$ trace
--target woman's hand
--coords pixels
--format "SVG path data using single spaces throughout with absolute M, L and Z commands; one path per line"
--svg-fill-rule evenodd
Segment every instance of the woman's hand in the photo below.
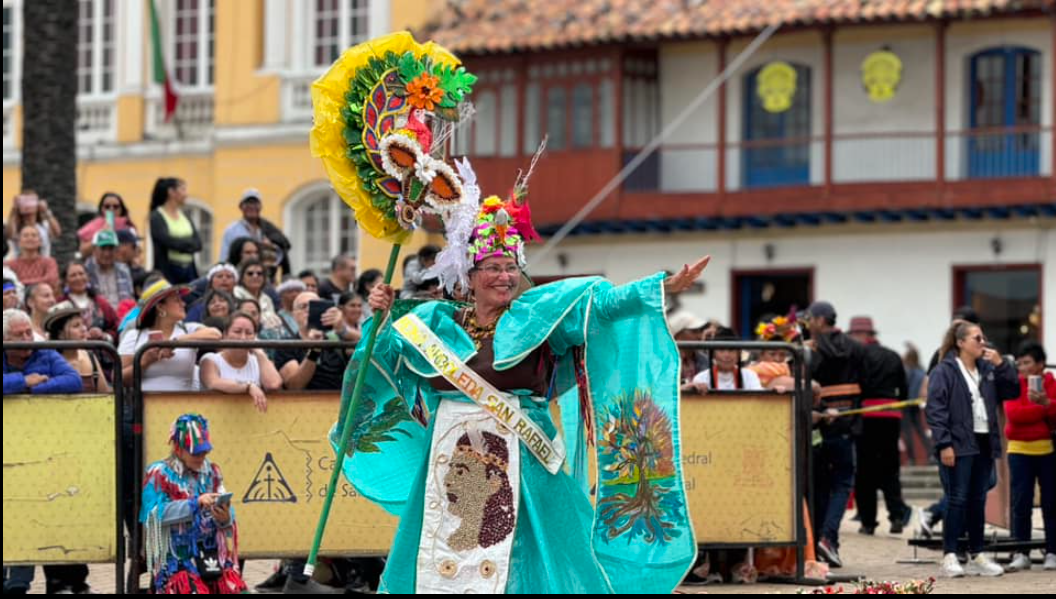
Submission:
M 248 387 L 247 392 L 254 404 L 257 410 L 262 413 L 267 413 L 267 397 L 263 390 L 257 384 L 249 384 Z
M 956 459 L 955 450 L 951 447 L 947 447 L 940 451 L 940 455 L 941 463 L 945 466 L 951 468 L 955 467 Z
M 990 348 L 984 349 L 983 358 L 990 363 L 996 367 L 1001 365 L 1003 361 L 1003 357 L 997 350 Z
M 395 300 L 395 290 L 389 285 L 383 283 L 377 285 L 371 292 L 368 299 L 368 303 L 373 310 L 377 312 L 387 312 L 392 306 Z
M 665 291 L 668 293 L 678 293 L 690 288 L 697 280 L 701 275 L 710 261 L 711 258 L 709 254 L 692 265 L 684 265 L 679 272 L 666 278 L 664 282 Z
M 1050 400 L 1047 395 L 1044 391 L 1034 391 L 1032 390 L 1028 392 L 1028 396 L 1031 401 L 1041 406 L 1047 407 L 1050 403 Z

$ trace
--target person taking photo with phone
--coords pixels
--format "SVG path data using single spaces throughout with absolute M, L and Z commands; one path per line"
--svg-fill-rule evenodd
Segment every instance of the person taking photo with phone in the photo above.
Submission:
M 337 350 L 318 350 L 293 349 L 276 351 L 274 362 L 279 369 L 286 389 L 293 390 L 341 390 L 344 372 L 348 360 L 342 352 Z M 313 302 L 320 302 L 318 294 L 305 292 L 298 295 L 294 301 L 292 313 L 298 327 L 299 339 L 306 341 L 321 341 L 327 339 L 328 334 L 333 335 L 333 328 L 342 326 L 343 318 L 339 309 L 328 302 L 315 303 L 315 318 L 311 318 Z

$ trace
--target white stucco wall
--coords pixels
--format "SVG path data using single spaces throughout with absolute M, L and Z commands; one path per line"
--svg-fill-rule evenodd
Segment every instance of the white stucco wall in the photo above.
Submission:
M 953 266 L 1028 263 L 1043 263 L 1042 285 L 1045 344 L 1052 354 L 1056 350 L 1056 220 L 1031 221 L 909 225 L 847 226 L 731 234 L 701 233 L 665 236 L 610 236 L 567 241 L 538 265 L 528 256 L 532 275 L 601 274 L 620 284 L 663 269 L 674 269 L 707 253 L 714 257 L 705 275 L 706 288 L 703 294 L 683 296 L 683 305 L 703 317 L 729 322 L 732 317 L 731 271 L 747 269 L 814 268 L 814 299 L 830 300 L 836 307 L 842 327 L 852 315 L 872 315 L 885 344 L 900 349 L 905 341 L 913 341 L 924 353 L 935 350 L 953 307 Z M 1004 251 L 996 258 L 990 246 L 994 236 L 1001 238 Z M 763 251 L 766 244 L 774 245 L 774 259 L 768 262 Z M 568 262 L 562 271 L 556 255 L 564 254 Z
M 834 36 L 834 116 L 833 177 L 836 182 L 846 182 L 932 179 L 935 175 L 935 103 L 934 99 L 935 37 L 934 29 L 927 26 L 859 28 L 837 30 Z M 885 103 L 872 103 L 862 83 L 861 64 L 871 53 L 885 48 L 896 54 L 903 62 L 902 78 L 893 98 Z M 898 134 L 878 138 L 877 134 Z

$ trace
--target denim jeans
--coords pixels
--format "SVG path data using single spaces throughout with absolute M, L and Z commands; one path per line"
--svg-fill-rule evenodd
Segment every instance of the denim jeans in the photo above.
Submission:
M 855 480 L 855 445 L 850 436 L 837 436 L 824 439 L 822 445 L 814 449 L 813 457 L 814 471 L 814 503 L 815 513 L 813 519 L 816 540 L 828 539 L 837 549 L 839 545 L 839 530 Z
M 976 554 L 982 551 L 984 543 L 985 511 L 986 496 L 994 465 L 988 435 L 976 435 L 980 454 L 968 456 L 957 456 L 953 468 L 940 464 L 940 474 L 947 501 L 947 507 L 943 532 L 944 546 L 944 553 L 956 553 L 959 538 L 967 531 L 969 539 L 969 554 Z
M 1056 554 L 1056 453 L 1040 456 L 1008 454 L 1008 464 L 1010 468 L 1012 528 L 1013 537 L 1020 541 L 1031 540 L 1033 504 L 1035 480 L 1040 488 L 1041 502 L 1046 544 L 1046 553 Z

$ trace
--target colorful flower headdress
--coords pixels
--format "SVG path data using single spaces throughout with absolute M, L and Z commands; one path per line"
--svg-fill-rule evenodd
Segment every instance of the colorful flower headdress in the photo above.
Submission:
M 314 122 L 311 137 L 312 153 L 323 161 L 335 191 L 355 212 L 359 226 L 374 237 L 402 244 L 427 212 L 449 216 L 464 198 L 464 187 L 452 168 L 436 155 L 454 131 L 454 124 L 473 111 L 466 99 L 476 81 L 450 52 L 434 43 L 418 44 L 408 32 L 399 32 L 366 42 L 347 50 L 312 87 Z
M 800 337 L 800 332 L 796 316 L 796 309 L 794 306 L 787 316 L 779 316 L 768 322 L 761 322 L 756 329 L 756 334 L 759 339 L 763 341 L 769 341 L 782 340 L 789 343 L 797 341 Z
M 208 421 L 202 415 L 190 413 L 180 416 L 173 424 L 170 430 L 170 441 L 191 455 L 198 455 L 212 450 Z
M 468 273 L 474 265 L 490 257 L 503 256 L 514 258 L 522 271 L 527 265 L 524 250 L 525 243 L 542 239 L 533 226 L 528 201 L 528 181 L 547 144 L 545 137 L 532 160 L 529 172 L 520 174 L 507 200 L 492 195 L 479 204 L 481 192 L 468 158 L 456 163 L 464 188 L 464 199 L 461 205 L 449 213 L 445 219 L 447 246 L 439 254 L 435 265 L 427 271 L 426 276 L 439 278 L 444 288 L 451 292 L 457 284 L 468 288 Z

